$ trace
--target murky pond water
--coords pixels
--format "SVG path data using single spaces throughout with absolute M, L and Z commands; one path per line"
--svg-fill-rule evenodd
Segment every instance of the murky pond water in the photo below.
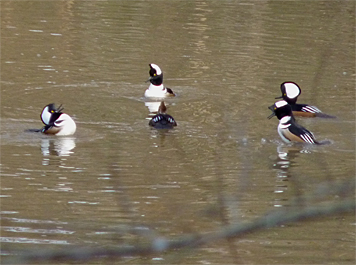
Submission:
M 2 257 L 5 261 L 17 250 L 46 246 L 56 248 L 64 245 L 83 246 L 112 246 L 123 243 L 135 243 L 138 235 L 128 232 L 132 227 L 169 237 L 188 233 L 213 231 L 223 225 L 254 220 L 274 208 L 289 207 L 295 196 L 310 193 L 321 184 L 341 183 L 355 176 L 355 3 L 351 1 L 58 1 L 1 1 L 1 223 Z M 355 260 L 355 218 L 352 213 L 329 217 L 312 222 L 291 224 L 227 241 L 219 241 L 194 250 L 121 260 L 116 262 L 172 264 L 271 264 L 353 264 Z M 299 102 L 315 105 L 338 119 L 297 119 L 320 139 L 328 139 L 333 143 L 323 146 L 286 146 L 277 134 L 277 119 L 268 120 L 268 108 L 280 94 L 279 85 L 286 80 L 296 81 L 303 88 Z M 148 127 L 149 103 L 143 96 L 147 83 L 149 63 L 157 63 L 164 71 L 164 83 L 177 93 L 177 97 L 167 100 L 168 113 L 176 119 L 178 126 L 170 131 L 155 131 Z M 72 137 L 53 137 L 23 132 L 29 128 L 41 128 L 40 112 L 45 105 L 54 102 L 62 105 L 77 123 L 77 132 Z M 330 203 L 340 200 L 340 196 L 329 196 Z

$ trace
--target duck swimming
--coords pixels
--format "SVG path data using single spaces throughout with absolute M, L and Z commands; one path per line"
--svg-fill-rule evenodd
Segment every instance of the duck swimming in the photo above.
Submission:
M 332 116 L 324 113 L 319 109 L 317 107 L 306 104 L 298 104 L 296 103 L 298 98 L 301 93 L 301 89 L 300 88 L 296 83 L 292 82 L 282 82 L 280 89 L 281 87 L 282 96 L 278 97 L 276 97 L 276 99 L 280 99 L 281 98 L 284 100 L 291 106 L 294 116 L 312 117 L 331 118 L 335 118 L 335 116 Z
M 33 129 L 27 130 L 33 132 L 40 132 L 44 134 L 48 134 L 62 136 L 71 135 L 75 133 L 76 129 L 76 124 L 72 118 L 67 114 L 62 112 L 63 109 L 61 104 L 57 109 L 54 103 L 52 103 L 45 106 L 42 111 L 40 117 L 45 126 L 41 129 Z
M 146 89 L 145 93 L 145 97 L 151 97 L 162 98 L 175 96 L 174 92 L 169 88 L 165 87 L 163 84 L 163 73 L 158 65 L 154 64 L 149 64 L 150 68 L 149 74 L 150 76 L 147 82 L 150 81 L 150 86 Z
M 152 118 L 149 122 L 149 126 L 153 127 L 157 129 L 171 129 L 176 126 L 177 126 L 177 124 L 173 117 L 167 114 L 166 113 L 166 107 L 163 101 L 162 101 L 158 110 L 158 114 L 152 117 Z
M 314 144 L 321 144 L 315 140 L 314 135 L 308 130 L 297 123 L 294 118 L 291 106 L 284 100 L 276 102 L 273 106 L 269 107 L 273 112 L 268 118 L 271 118 L 276 115 L 279 120 L 279 124 L 277 128 L 278 133 L 284 142 L 288 143 L 293 142 L 298 142 Z

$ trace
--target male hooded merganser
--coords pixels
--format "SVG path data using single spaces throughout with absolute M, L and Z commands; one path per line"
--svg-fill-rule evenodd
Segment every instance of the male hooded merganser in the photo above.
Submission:
M 158 110 L 158 114 L 152 117 L 153 118 L 149 121 L 149 125 L 155 128 L 160 129 L 170 129 L 177 125 L 177 124 L 173 117 L 167 114 L 166 113 L 166 107 L 163 101 L 162 101 Z
M 305 104 L 297 104 L 297 99 L 300 94 L 301 94 L 301 90 L 300 88 L 296 83 L 292 82 L 285 82 L 281 84 L 281 88 L 282 96 L 278 97 L 275 98 L 277 99 L 282 98 L 291 106 L 294 116 L 314 117 L 331 118 L 336 118 L 333 116 L 331 116 L 324 113 L 316 107 Z
M 312 133 L 305 128 L 299 125 L 295 120 L 292 110 L 291 106 L 284 100 L 282 100 L 277 102 L 272 106 L 269 107 L 273 112 L 268 118 L 275 116 L 279 119 L 278 132 L 280 136 L 286 143 L 295 142 L 303 142 L 313 144 L 321 144 L 316 141 Z
M 151 83 L 149 87 L 145 92 L 145 97 L 156 97 L 160 98 L 165 97 L 175 96 L 175 95 L 171 89 L 164 86 L 163 83 L 163 73 L 157 64 L 149 64 L 150 68 L 149 74 L 150 76 L 147 82 L 150 81 L 150 84 Z
M 40 132 L 45 134 L 49 134 L 61 136 L 71 135 L 75 133 L 76 129 L 76 125 L 74 121 L 68 114 L 62 113 L 63 108 L 61 108 L 61 104 L 58 108 L 55 108 L 55 106 L 53 103 L 46 105 L 43 109 L 40 117 L 42 121 L 45 125 L 42 129 L 31 129 L 27 131 Z

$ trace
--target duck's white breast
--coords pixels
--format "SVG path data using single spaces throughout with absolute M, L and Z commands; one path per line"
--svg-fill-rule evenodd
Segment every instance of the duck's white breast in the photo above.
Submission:
M 145 97 L 165 97 L 167 96 L 167 92 L 163 84 L 156 86 L 152 84 L 151 83 L 149 87 L 145 92 Z
M 59 127 L 60 129 L 60 131 L 55 135 L 63 136 L 67 135 L 71 135 L 75 133 L 76 129 L 76 124 L 72 118 L 68 115 L 64 113 L 56 120 L 55 125 Z

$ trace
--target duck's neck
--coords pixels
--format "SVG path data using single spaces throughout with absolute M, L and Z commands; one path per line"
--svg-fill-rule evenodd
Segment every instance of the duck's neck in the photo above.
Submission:
M 149 90 L 154 91 L 161 91 L 165 90 L 164 86 L 163 84 L 159 85 L 155 85 L 151 83 L 149 87 Z

